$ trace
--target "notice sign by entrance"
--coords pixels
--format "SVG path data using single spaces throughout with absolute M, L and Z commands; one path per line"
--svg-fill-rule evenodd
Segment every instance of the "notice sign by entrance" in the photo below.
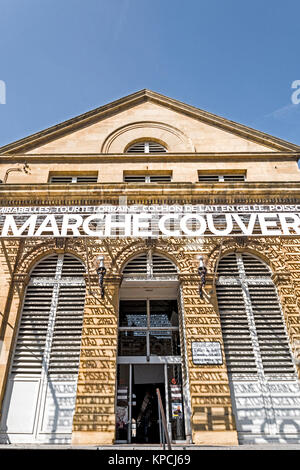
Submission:
M 193 363 L 196 365 L 221 365 L 223 362 L 221 347 L 220 342 L 192 342 L 192 353 Z

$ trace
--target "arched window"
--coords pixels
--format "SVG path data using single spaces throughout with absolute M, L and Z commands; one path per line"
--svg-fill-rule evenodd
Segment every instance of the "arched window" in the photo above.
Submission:
M 126 153 L 163 153 L 167 152 L 167 150 L 164 146 L 157 142 L 153 141 L 142 141 L 134 143 L 127 148 Z
M 83 312 L 85 299 L 84 266 L 77 258 L 67 254 L 55 254 L 40 261 L 33 270 L 26 291 L 11 368 L 3 409 L 1 428 L 2 440 L 4 429 L 10 442 L 61 442 L 68 442 L 71 436 L 73 412 L 75 407 L 76 387 L 80 352 Z
M 162 276 L 177 276 L 177 271 L 176 266 L 168 259 L 160 255 L 150 252 L 142 254 L 134 258 L 129 261 L 126 265 L 123 270 L 123 275 L 126 277 L 131 277 L 129 276 L 137 277 L 141 276 L 149 278 L 157 277 Z
M 219 281 L 217 285 L 218 301 L 228 369 L 231 373 L 263 374 L 269 376 L 276 374 L 294 374 L 294 365 L 292 360 L 285 328 L 275 287 L 271 279 L 271 273 L 268 267 L 258 259 L 248 254 L 231 254 L 220 260 L 218 269 Z
M 218 268 L 217 295 L 227 367 L 231 386 L 232 400 L 240 441 L 246 443 L 265 442 L 280 438 L 280 434 L 296 433 L 300 427 L 299 386 L 283 318 L 276 289 L 271 278 L 271 270 L 259 259 L 247 253 L 234 253 L 221 258 Z M 290 420 L 292 408 L 294 417 Z

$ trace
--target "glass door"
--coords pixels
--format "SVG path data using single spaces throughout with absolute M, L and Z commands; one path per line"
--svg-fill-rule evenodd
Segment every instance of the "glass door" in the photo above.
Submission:
M 154 363 L 141 363 L 135 363 L 119 364 L 117 375 L 117 394 L 116 417 L 116 440 L 120 443 L 148 443 L 158 444 L 160 440 L 157 389 L 159 389 L 167 421 L 169 435 L 173 441 L 180 441 L 185 440 L 185 432 L 181 365 L 177 363 L 167 363 L 162 364 Z
M 156 392 L 159 388 L 161 396 L 164 408 L 165 408 L 165 376 L 164 365 L 158 364 L 133 364 L 132 368 L 132 426 L 131 441 L 142 444 L 156 444 L 160 442 L 158 405 L 157 394 Z
M 159 389 L 168 425 L 168 432 L 173 441 L 185 440 L 185 434 L 181 366 L 180 342 L 177 299 L 153 299 L 120 300 L 119 319 L 118 365 L 117 380 L 116 425 L 116 441 L 122 443 L 160 443 L 157 390 Z

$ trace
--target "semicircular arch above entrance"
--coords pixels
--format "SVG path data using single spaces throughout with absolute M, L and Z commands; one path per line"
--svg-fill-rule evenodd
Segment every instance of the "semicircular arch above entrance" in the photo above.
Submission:
M 165 123 L 152 121 L 143 121 L 125 125 L 115 130 L 107 136 L 102 145 L 100 152 L 103 153 L 124 153 L 131 142 L 135 142 L 143 140 L 152 140 L 160 143 L 166 148 L 168 152 L 194 152 L 195 148 L 190 138 L 189 138 L 180 130 Z

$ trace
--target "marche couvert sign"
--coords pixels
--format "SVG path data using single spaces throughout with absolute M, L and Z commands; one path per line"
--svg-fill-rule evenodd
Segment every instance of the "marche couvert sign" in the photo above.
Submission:
M 269 205 L 261 204 L 245 205 L 241 204 L 231 205 L 207 205 L 203 204 L 167 205 L 140 205 L 61 206 L 0 207 L 0 234 L 1 238 L 20 237 L 150 237 L 190 237 L 241 236 L 291 236 L 300 235 L 300 205 Z

